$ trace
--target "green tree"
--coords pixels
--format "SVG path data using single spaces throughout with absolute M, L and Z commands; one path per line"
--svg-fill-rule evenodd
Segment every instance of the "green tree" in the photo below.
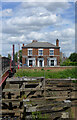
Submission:
M 72 53 L 69 58 L 72 62 L 77 62 L 77 53 Z
M 19 57 L 21 64 L 22 62 L 22 50 L 19 51 L 20 57 Z
M 9 54 L 8 53 L 8 58 L 11 59 L 11 55 Z
M 20 50 L 19 53 L 19 59 L 22 64 L 22 50 Z M 15 55 L 15 62 L 17 62 L 18 58 L 17 59 L 18 55 L 18 52 L 16 52 Z
M 71 60 L 67 58 L 64 62 L 59 65 L 64 66 L 69 66 L 71 61 L 69 61 Z

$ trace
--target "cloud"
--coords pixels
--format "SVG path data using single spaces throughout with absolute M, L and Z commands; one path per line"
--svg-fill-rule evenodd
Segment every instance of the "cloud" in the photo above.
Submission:
M 57 11 L 58 12 L 59 11 L 60 12 L 60 10 L 63 10 L 63 9 L 65 10 L 65 9 L 68 9 L 70 7 L 70 4 L 68 2 L 56 2 L 54 1 L 54 2 L 41 2 L 40 1 L 37 3 L 37 2 L 33 2 L 33 3 L 32 2 L 28 2 L 25 4 L 24 2 L 21 4 L 23 9 L 27 9 L 27 8 L 33 8 L 33 7 L 36 7 L 37 8 L 37 7 L 43 7 L 49 11 L 51 11 L 54 12 Z M 58 10 L 58 11 L 57 11 Z
M 75 38 L 75 29 L 70 28 L 66 28 L 68 29 L 63 30 L 62 37 L 69 38 L 67 37 L 71 38 Z
M 15 1 L 11 0 L 3 0 L 3 2 L 38 2 L 36 3 L 41 2 L 46 2 L 45 0 L 36 0 L 38 1 L 34 0 L 13 0 Z M 77 0 L 47 0 L 47 2 L 71 2 L 75 2 Z
M 75 48 L 73 44 L 75 37 L 74 23 L 73 23 L 71 19 L 70 20 L 66 18 L 65 19 L 64 13 L 67 13 L 68 9 L 70 10 L 71 6 L 71 4 L 66 2 L 64 4 L 63 2 L 59 3 L 47 3 L 49 2 L 44 3 L 38 2 L 40 3 L 32 3 L 26 2 L 28 3 L 22 3 L 15 8 L 11 9 L 5 9 L 3 10 L 4 14 L 2 24 L 2 31 L 3 35 L 2 39 L 4 43 L 14 44 L 23 43 L 27 44 L 31 42 L 34 38 L 35 39 L 39 41 L 46 41 L 55 44 L 56 39 L 58 38 L 60 41 L 61 50 L 67 54 L 67 56 L 70 52 L 70 47 L 72 52 L 73 50 L 74 52 L 74 48 Z M 6 48 L 8 52 L 8 50 L 10 48 Z M 6 53 L 6 50 L 3 51 Z M 68 46 L 69 44 L 69 48 Z
M 75 30 L 70 28 L 69 29 L 65 29 L 61 31 L 55 31 L 49 32 L 51 31 L 47 32 L 43 32 L 43 33 L 36 31 L 38 32 L 30 32 L 25 34 L 19 35 L 21 34 L 16 35 L 12 35 L 14 36 L 10 35 L 8 36 L 6 33 L 3 37 L 3 39 L 8 38 L 5 40 L 9 43 L 20 43 L 18 42 L 23 43 L 29 43 L 32 41 L 30 40 L 37 39 L 39 41 L 45 41 L 53 43 L 56 43 L 54 41 L 58 38 L 60 41 L 62 45 L 64 45 L 68 43 L 70 43 L 68 44 L 72 43 L 72 41 L 74 38 L 75 34 Z M 66 38 L 66 34 L 67 32 L 67 36 Z M 72 30 L 72 35 L 71 33 Z
M 12 28 L 16 29 L 13 27 L 18 27 L 19 29 L 23 29 L 23 26 L 25 28 L 29 28 L 27 27 L 32 28 L 32 26 L 33 26 L 35 30 L 35 25 L 37 30 L 37 26 L 39 29 L 39 26 L 41 30 L 41 27 L 49 25 L 53 25 L 57 23 L 58 22 L 60 22 L 60 20 L 59 16 L 57 16 L 54 14 L 47 16 L 40 16 L 42 17 L 37 16 L 39 17 L 35 16 L 27 17 L 23 16 L 22 18 L 18 17 L 12 18 L 8 20 L 5 21 L 6 26 L 4 25 L 3 28 L 4 29 L 10 29 L 8 28 L 14 29 Z
M 61 31 L 58 31 L 46 32 L 41 33 L 37 32 L 32 32 L 29 34 L 25 36 L 29 38 L 29 39 L 33 38 L 31 39 L 36 39 L 37 38 L 39 40 L 45 39 L 43 40 L 47 41 L 45 40 L 50 41 L 52 38 L 52 42 L 54 38 L 54 40 L 58 38 L 59 39 L 62 41 L 63 41 L 63 43 L 67 43 L 71 40 L 72 40 L 72 38 L 75 38 L 75 30 L 70 28 L 67 29 L 65 29 Z M 71 35 L 71 33 L 72 33 L 72 34 Z M 66 38 L 66 36 L 67 36 L 67 37 Z M 65 41 L 66 41 L 67 42 L 65 42 Z M 71 42 L 72 42 L 72 41 L 71 41 Z
M 13 12 L 12 9 L 6 9 L 4 10 L 0 10 L 0 17 L 7 17 L 12 16 Z
M 12 16 L 12 9 L 6 9 L 2 11 L 2 16 Z

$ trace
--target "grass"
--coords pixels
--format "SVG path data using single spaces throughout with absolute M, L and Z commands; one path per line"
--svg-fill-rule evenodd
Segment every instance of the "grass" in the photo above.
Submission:
M 77 69 L 77 68 L 72 68 L 72 69 L 58 70 L 52 71 L 54 70 L 43 70 L 45 69 L 41 70 L 43 69 L 39 70 L 33 69 L 35 70 L 29 69 L 20 69 L 16 71 L 15 77 L 21 77 L 25 76 L 30 77 L 39 77 L 52 78 L 66 78 L 70 77 L 73 78 L 77 78 L 77 71 L 76 73 Z

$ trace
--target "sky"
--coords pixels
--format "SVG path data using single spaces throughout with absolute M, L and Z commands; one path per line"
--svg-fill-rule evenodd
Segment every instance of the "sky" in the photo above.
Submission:
M 7 56 L 9 52 L 11 55 L 12 53 L 12 44 L 15 44 L 15 51 L 18 51 L 18 44 L 20 44 L 20 49 L 23 43 L 25 44 L 25 45 L 32 42 L 32 40 L 37 40 L 43 42 L 48 42 L 53 44 L 56 45 L 56 39 L 59 39 L 60 51 L 62 51 L 67 57 L 73 52 L 75 52 L 75 3 L 73 2 L 20 2 L 16 1 L 18 2 L 4 2 L 0 3 L 0 25 L 2 28 L 2 32 L 0 28 L 0 54 L 4 55 L 2 56 Z M 2 49 L 2 54 L 1 52 Z

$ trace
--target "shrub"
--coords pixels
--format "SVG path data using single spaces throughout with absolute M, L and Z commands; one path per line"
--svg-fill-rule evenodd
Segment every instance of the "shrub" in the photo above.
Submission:
M 49 71 L 51 70 L 46 70 Z
M 74 83 L 77 83 L 77 81 L 75 80 L 71 81 Z
M 41 70 L 44 71 L 43 67 Z
M 59 65 L 64 66 L 77 66 L 77 62 L 71 62 L 70 59 L 68 59 L 61 64 Z

